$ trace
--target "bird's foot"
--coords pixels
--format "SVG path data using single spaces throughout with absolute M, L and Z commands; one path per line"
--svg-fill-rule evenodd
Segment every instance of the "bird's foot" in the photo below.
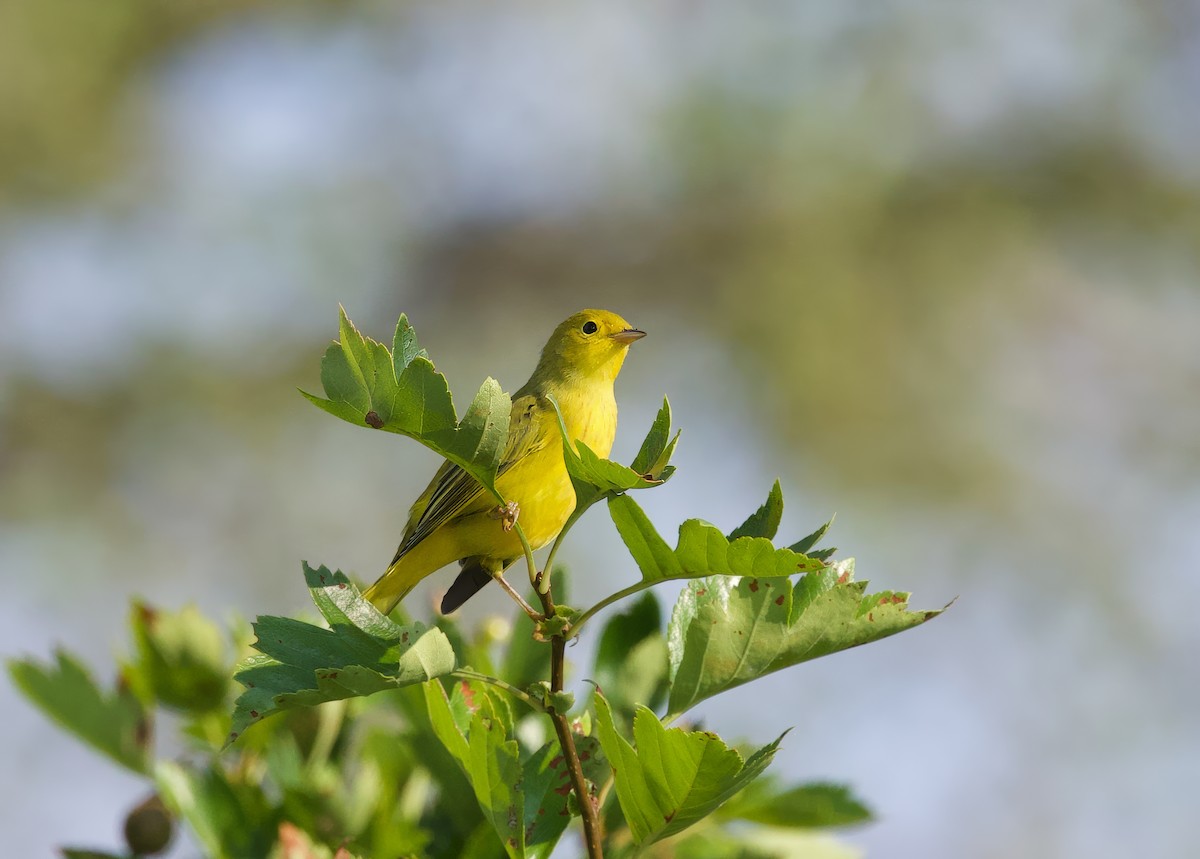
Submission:
M 509 501 L 505 505 L 499 506 L 492 511 L 491 517 L 502 521 L 502 527 L 505 532 L 511 531 L 516 524 L 519 516 L 520 510 L 518 503 L 515 501 Z

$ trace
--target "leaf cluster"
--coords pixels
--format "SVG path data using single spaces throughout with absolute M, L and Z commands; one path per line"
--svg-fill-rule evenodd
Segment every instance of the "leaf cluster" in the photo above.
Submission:
M 629 493 L 663 486 L 678 439 L 666 401 L 629 467 L 603 458 L 561 429 L 564 459 L 578 502 L 563 535 L 586 510 L 603 501 L 640 577 L 594 605 L 579 610 L 563 602 L 567 579 L 540 575 L 527 557 L 541 613 L 522 601 L 512 622 L 492 621 L 470 634 L 447 616 L 430 625 L 378 613 L 345 573 L 303 565 L 304 578 L 320 618 L 259 617 L 250 637 L 225 631 L 192 608 L 168 613 L 135 603 L 129 619 L 134 647 L 112 688 L 103 688 L 76 657 L 60 652 L 50 665 L 27 659 L 10 662 L 12 678 L 25 695 L 80 740 L 146 779 L 153 796 L 130 813 L 127 852 L 73 854 L 110 857 L 152 854 L 166 845 L 161 822 L 181 819 L 211 857 L 547 857 L 579 817 L 589 855 L 686 857 L 839 855 L 815 830 L 866 822 L 871 813 L 846 787 L 822 782 L 787 784 L 764 774 L 785 736 L 749 750 L 685 723 L 686 712 L 706 699 L 773 672 L 913 628 L 939 612 L 908 610 L 906 593 L 867 593 L 850 559 L 834 561 L 832 549 L 817 549 L 830 523 L 788 546 L 775 545 L 784 505 L 778 482 L 760 508 L 728 533 L 698 518 L 682 522 L 672 547 Z M 339 339 L 325 354 L 321 376 L 326 398 L 305 395 L 320 407 L 356 425 L 407 435 L 461 465 L 494 494 L 497 460 L 507 427 L 509 399 L 490 379 L 459 420 L 447 385 L 401 316 L 391 349 L 359 333 L 342 312 Z M 579 702 L 563 685 L 565 644 L 588 629 L 603 610 L 626 599 L 599 629 L 595 663 L 582 675 L 594 682 L 595 692 Z M 155 714 L 163 708 L 177 713 L 191 748 L 182 760 L 160 759 L 155 752 Z M 666 622 L 653 588 L 670 579 L 687 581 Z M 543 566 L 551 570 L 562 534 Z

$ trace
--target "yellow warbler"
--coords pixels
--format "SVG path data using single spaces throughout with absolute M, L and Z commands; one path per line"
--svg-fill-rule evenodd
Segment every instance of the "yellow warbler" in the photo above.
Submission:
M 564 464 L 559 427 L 548 396 L 557 400 L 569 437 L 580 440 L 601 456 L 607 456 L 613 444 L 618 416 L 613 387 L 631 342 L 646 336 L 611 311 L 587 309 L 573 315 L 558 326 L 543 349 L 537 366 L 528 382 L 514 394 L 507 439 L 498 468 L 496 487 L 509 506 L 498 510 L 495 500 L 477 481 L 452 462 L 445 462 L 411 509 L 403 538 L 389 568 L 364 594 L 381 612 L 389 613 L 420 580 L 452 562 L 460 561 L 461 571 L 440 604 L 443 614 L 453 611 L 524 553 L 512 526 L 516 518 L 534 550 L 555 539 L 575 507 L 575 494 Z

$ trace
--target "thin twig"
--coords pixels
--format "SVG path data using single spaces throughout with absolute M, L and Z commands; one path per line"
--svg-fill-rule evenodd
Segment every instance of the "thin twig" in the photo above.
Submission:
M 539 582 L 539 575 L 533 555 L 533 550 L 526 536 L 520 523 L 516 522 L 514 525 L 514 529 L 521 543 L 527 564 L 531 584 L 536 590 Z
M 543 617 L 507 582 L 502 573 L 498 573 L 494 577 L 497 582 L 501 587 L 535 623 Z
M 610 605 L 631 595 L 659 583 L 658 580 L 652 583 L 640 581 L 608 596 L 589 608 L 581 614 L 571 625 L 567 638 L 572 639 L 578 637 L 584 624 L 597 613 Z
M 546 559 L 541 580 L 537 589 L 540 593 L 544 590 L 549 590 L 551 579 L 553 572 L 553 564 L 560 545 L 571 523 L 569 520 L 556 538 Z
M 546 707 L 522 690 L 498 678 L 467 669 L 459 669 L 451 672 L 451 676 L 467 680 L 473 680 L 490 684 L 506 691 L 523 702 L 532 709 L 538 712 L 548 713 Z

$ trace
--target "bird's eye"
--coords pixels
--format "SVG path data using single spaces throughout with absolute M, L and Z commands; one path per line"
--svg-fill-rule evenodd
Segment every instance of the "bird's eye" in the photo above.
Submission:
M 598 329 L 598 325 L 593 321 L 588 320 L 582 327 L 582 332 L 586 335 L 594 334 Z

